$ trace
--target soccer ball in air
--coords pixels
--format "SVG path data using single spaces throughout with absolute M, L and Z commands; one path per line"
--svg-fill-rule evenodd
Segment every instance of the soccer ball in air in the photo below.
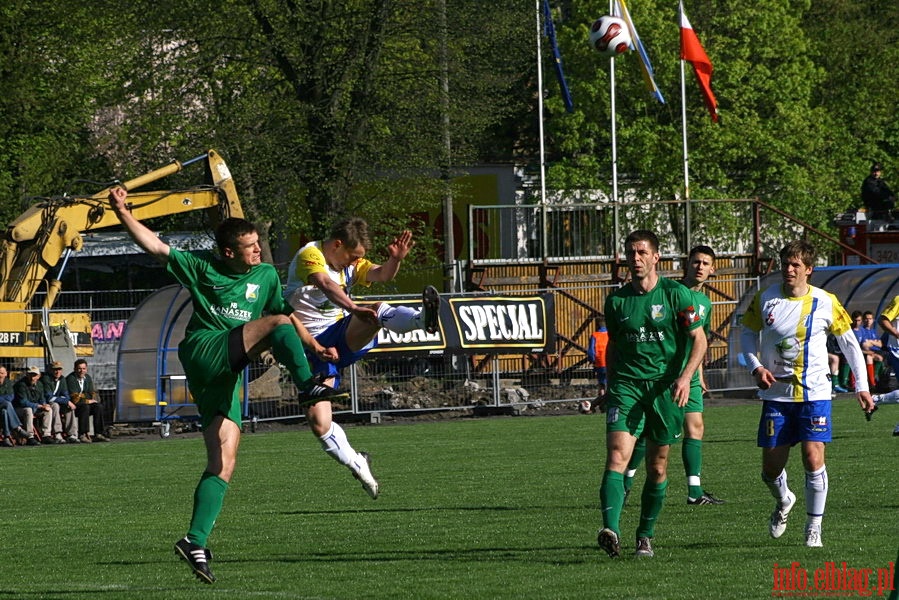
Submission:
M 602 54 L 613 57 L 628 51 L 631 43 L 631 37 L 626 24 L 621 18 L 610 16 L 603 16 L 592 24 L 589 39 L 590 45 Z

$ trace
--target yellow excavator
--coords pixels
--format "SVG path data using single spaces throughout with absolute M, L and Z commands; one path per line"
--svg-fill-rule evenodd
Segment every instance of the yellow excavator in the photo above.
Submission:
M 53 307 L 61 289 L 60 279 L 69 257 L 84 246 L 83 233 L 119 225 L 118 218 L 108 206 L 109 187 L 91 196 L 65 196 L 43 199 L 30 207 L 7 227 L 0 240 L 0 356 L 9 359 L 41 359 L 69 364 L 77 357 L 93 355 L 90 314 L 54 311 Z M 212 150 L 184 162 L 176 161 L 146 174 L 119 184 L 129 190 L 129 201 L 133 214 L 140 220 L 205 209 L 212 226 L 228 216 L 243 217 L 243 212 L 230 171 L 220 155 Z M 206 172 L 204 184 L 177 190 L 139 191 L 142 187 L 180 171 L 191 164 L 205 162 Z M 47 292 L 41 306 L 32 306 L 36 293 Z M 47 279 L 48 273 L 61 262 L 52 279 Z

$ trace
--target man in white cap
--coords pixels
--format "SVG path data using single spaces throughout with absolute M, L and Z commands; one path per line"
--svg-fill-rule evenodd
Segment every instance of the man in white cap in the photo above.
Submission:
M 47 404 L 44 399 L 38 381 L 41 374 L 39 367 L 32 366 L 28 368 L 23 376 L 14 384 L 14 397 L 13 404 L 22 423 L 28 437 L 26 445 L 38 445 L 39 443 L 34 436 L 34 425 L 36 419 L 41 429 L 41 435 L 46 443 L 57 443 L 51 434 L 54 415 L 55 410 L 55 418 L 58 424 L 59 420 L 58 404 Z

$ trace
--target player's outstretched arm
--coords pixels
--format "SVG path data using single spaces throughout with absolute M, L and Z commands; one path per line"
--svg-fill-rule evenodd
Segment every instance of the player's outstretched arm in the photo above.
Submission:
M 115 212 L 123 226 L 138 245 L 145 251 L 164 264 L 168 261 L 170 247 L 166 244 L 152 231 L 135 218 L 128 207 L 126 202 L 128 191 L 118 185 L 110 190 L 109 199 L 111 208 Z
M 382 265 L 375 265 L 367 272 L 366 279 L 371 282 L 383 282 L 392 281 L 398 272 L 401 264 L 415 244 L 413 240 L 411 231 L 405 230 L 395 238 L 387 247 L 388 260 Z

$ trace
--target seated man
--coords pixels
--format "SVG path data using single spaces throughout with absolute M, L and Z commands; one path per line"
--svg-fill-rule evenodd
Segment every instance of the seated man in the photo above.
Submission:
M 2 424 L 2 441 L 0 445 L 8 447 L 14 446 L 17 438 L 20 440 L 24 440 L 28 437 L 22 426 L 15 409 L 12 404 L 14 397 L 13 383 L 8 377 L 8 372 L 5 366 L 0 366 L 0 424 Z
M 14 385 L 14 397 L 13 404 L 26 432 L 27 440 L 27 445 L 39 445 L 34 433 L 35 421 L 37 421 L 41 429 L 41 435 L 44 439 L 44 443 L 60 443 L 52 435 L 52 428 L 54 416 L 58 426 L 59 422 L 58 404 L 45 402 L 41 387 L 37 384 L 41 373 L 38 367 L 33 366 L 28 368 L 24 375 Z
M 69 443 L 79 443 L 77 424 L 75 417 L 75 405 L 71 400 L 65 378 L 62 375 L 62 363 L 55 361 L 49 365 L 48 370 L 39 380 L 39 384 L 42 388 L 44 396 L 46 402 L 58 404 L 60 423 L 53 432 L 56 439 L 63 439 Z
M 867 373 L 870 387 L 873 388 L 880 379 L 883 366 L 882 343 L 879 335 L 874 326 L 874 315 L 870 310 L 863 313 L 859 311 L 854 311 L 851 316 L 853 322 L 852 329 L 865 357 Z
M 103 414 L 103 406 L 100 401 L 91 377 L 87 372 L 87 363 L 85 359 L 77 359 L 74 363 L 74 370 L 66 378 L 67 387 L 73 403 L 76 405 L 75 412 L 78 420 L 79 440 L 86 443 L 110 441 L 105 434 L 105 428 Z
M 440 301 L 438 291 L 430 285 L 423 291 L 423 307 L 421 311 L 407 307 L 378 303 L 368 307 L 358 305 L 351 299 L 350 290 L 356 284 L 368 286 L 373 282 L 387 282 L 393 280 L 402 262 L 414 244 L 411 231 L 404 231 L 387 246 L 388 259 L 382 266 L 363 258 L 370 245 L 367 222 L 360 218 L 353 218 L 336 223 L 327 239 L 311 242 L 299 250 L 289 267 L 285 297 L 309 333 L 323 346 L 336 348 L 339 356 L 337 363 L 326 362 L 307 352 L 312 372 L 326 376 L 325 382 L 338 387 L 340 369 L 358 361 L 377 343 L 376 335 L 382 327 L 400 333 L 421 329 L 433 334 L 437 331 Z M 342 428 L 332 420 L 331 402 L 323 401 L 306 408 L 306 417 L 314 434 L 320 439 L 324 450 L 336 460 L 355 472 L 354 465 L 361 460 L 369 461 L 368 455 L 356 452 L 350 445 Z M 363 487 L 372 498 L 378 498 L 378 482 L 362 480 Z

